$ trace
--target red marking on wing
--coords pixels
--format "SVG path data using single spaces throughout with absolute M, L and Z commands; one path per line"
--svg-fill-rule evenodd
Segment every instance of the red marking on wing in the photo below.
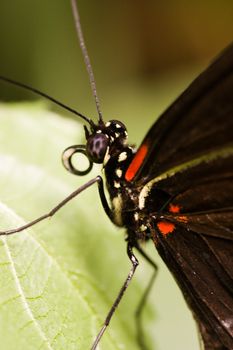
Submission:
M 165 236 L 168 234 L 172 233 L 175 229 L 175 225 L 173 223 L 166 221 L 161 221 L 157 223 L 157 226 L 161 233 Z
M 181 209 L 182 208 L 178 205 L 177 205 L 170 203 L 169 208 L 169 212 L 174 213 L 179 213 Z
M 138 150 L 135 156 L 129 166 L 127 170 L 125 175 L 125 179 L 128 181 L 131 181 L 135 176 L 140 167 L 144 160 L 148 152 L 148 146 L 145 144 L 143 144 Z

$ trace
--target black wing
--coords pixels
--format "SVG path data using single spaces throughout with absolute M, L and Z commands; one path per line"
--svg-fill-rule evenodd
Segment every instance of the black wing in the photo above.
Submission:
M 219 239 L 214 237 L 203 236 L 182 227 L 177 226 L 174 233 L 165 237 L 159 234 L 157 240 L 156 246 L 160 254 L 168 267 L 172 272 L 183 293 L 185 298 L 191 309 L 198 324 L 205 346 L 205 350 L 233 350 L 233 257 L 232 253 L 233 247 L 233 241 Z
M 198 323 L 205 345 L 205 350 L 220 350 L 233 349 L 233 206 L 233 169 L 228 157 L 222 158 L 221 157 L 210 163 L 200 164 L 182 173 L 177 173 L 172 177 L 163 180 L 156 185 L 164 190 L 168 191 L 172 198 L 170 202 L 158 216 L 156 223 L 154 240 L 157 248 L 167 265 L 174 275 Z M 165 235 L 162 229 L 170 224 L 175 226 L 170 226 L 171 232 Z M 180 192 L 176 196 L 176 191 Z M 162 222 L 166 226 L 161 226 Z
M 136 182 L 147 181 L 171 168 L 207 153 L 214 149 L 224 147 L 233 142 L 233 43 L 213 62 L 211 66 L 202 73 L 172 105 L 165 112 L 151 128 L 139 148 L 139 151 L 146 147 L 146 151 L 142 156 L 144 160 L 137 171 L 129 179 Z
M 163 191 L 170 195 L 170 199 L 160 212 L 154 213 L 156 227 L 154 241 L 158 250 L 169 268 L 173 273 L 198 323 L 205 345 L 205 350 L 220 350 L 233 349 L 233 146 L 229 146 L 195 159 L 159 176 L 146 185 Z
M 209 153 L 206 157 L 200 157 L 191 162 L 184 164 L 176 169 L 161 175 L 151 181 L 152 186 L 169 194 L 171 199 L 167 205 L 160 211 L 160 218 L 165 218 L 172 222 L 182 224 L 188 229 L 193 230 L 201 234 L 225 238 L 233 241 L 233 146 L 222 149 L 218 152 Z M 149 186 L 150 182 L 146 185 Z
M 151 128 L 135 156 L 136 161 L 134 166 L 129 166 L 128 179 L 144 186 L 140 194 L 139 204 L 144 211 L 148 209 L 154 230 L 152 237 L 160 254 L 175 277 L 198 323 L 205 345 L 206 350 L 220 350 L 233 349 L 233 44 L 203 73 L 199 76 L 181 96 L 160 118 Z M 156 203 L 158 190 L 167 194 L 170 199 L 161 206 L 159 211 Z

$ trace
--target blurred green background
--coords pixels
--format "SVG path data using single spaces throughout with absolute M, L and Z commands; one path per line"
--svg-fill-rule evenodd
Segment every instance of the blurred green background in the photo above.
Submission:
M 214 1 L 210 0 L 202 1 L 168 0 L 162 2 L 154 0 L 115 1 L 103 0 L 95 1 L 79 0 L 79 7 L 83 28 L 96 79 L 105 119 L 116 117 L 126 122 L 129 128 L 133 125 L 134 129 L 130 130 L 133 141 L 139 140 L 160 111 L 164 109 L 213 57 L 221 51 L 233 39 L 233 4 L 231 0 Z M 0 41 L 1 45 L 0 66 L 0 73 L 32 85 L 75 107 L 80 111 L 89 115 L 96 115 L 95 108 L 91 94 L 86 73 L 74 30 L 69 1 L 48 0 L 0 0 Z M 1 99 L 29 99 L 34 97 L 29 93 L 1 84 Z M 135 121 L 139 121 L 140 127 L 135 129 Z
M 213 1 L 214 0 L 199 1 L 170 0 L 164 1 L 109 1 L 105 0 L 93 1 L 82 0 L 78 3 L 84 33 L 95 75 L 103 112 L 105 119 L 119 118 L 128 126 L 130 141 L 138 143 L 154 120 L 166 107 L 209 62 L 217 54 L 233 40 L 233 0 Z M 7 76 L 28 84 L 50 94 L 88 116 L 96 116 L 95 106 L 91 94 L 88 80 L 76 36 L 69 1 L 53 0 L 0 0 L 0 74 Z M 169 350 L 168 345 L 164 348 L 163 341 L 170 337 L 172 349 L 186 350 L 197 349 L 197 340 L 195 340 L 195 327 L 192 323 L 190 315 L 164 266 L 162 268 L 163 277 L 155 288 L 151 298 L 155 303 L 157 321 L 149 328 L 156 333 L 155 337 L 159 349 Z M 10 101 L 36 99 L 32 94 L 0 82 L 0 100 Z M 150 253 L 154 254 L 153 246 Z M 68 115 L 63 110 L 61 114 Z M 143 279 L 143 272 L 139 278 Z

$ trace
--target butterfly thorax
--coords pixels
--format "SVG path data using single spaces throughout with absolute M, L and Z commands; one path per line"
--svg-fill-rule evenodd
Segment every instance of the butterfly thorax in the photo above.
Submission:
M 126 227 L 128 232 L 132 231 L 136 239 L 147 239 L 149 231 L 146 223 L 148 220 L 148 216 L 145 210 L 138 211 L 139 203 L 139 195 L 144 185 L 135 186 L 135 183 L 128 182 L 125 178 L 126 172 L 135 154 L 135 149 L 132 147 L 127 145 L 123 145 L 117 149 L 115 148 L 110 148 L 109 152 L 106 156 L 104 166 L 104 171 L 106 179 L 106 185 L 109 193 L 113 216 L 112 221 L 118 226 L 122 226 Z
M 113 215 L 113 222 L 118 226 L 124 226 L 123 213 L 126 209 L 132 211 L 136 204 L 134 201 L 132 196 L 133 192 L 129 183 L 125 179 L 125 174 L 128 167 L 133 157 L 134 151 L 131 147 L 125 145 L 116 150 L 112 149 L 109 150 L 109 154 L 106 155 L 107 159 L 104 165 L 104 174 L 105 172 L 107 190 L 108 190 L 111 203 Z M 137 199 L 135 195 L 135 202 Z
M 150 223 L 152 218 L 151 213 L 156 213 L 161 207 L 164 201 L 160 201 L 161 196 L 157 188 L 151 188 L 150 193 L 146 198 L 142 198 L 144 202 L 143 206 L 139 203 L 144 186 L 146 186 L 146 180 L 136 182 L 132 180 L 128 180 L 126 174 L 132 161 L 135 157 L 136 149 L 128 144 L 127 139 L 127 132 L 125 126 L 117 120 L 113 120 L 106 123 L 98 124 L 92 132 L 93 133 L 87 135 L 87 153 L 92 162 L 103 164 L 103 169 L 106 179 L 106 185 L 109 195 L 111 204 L 112 214 L 111 218 L 115 225 L 119 226 L 123 226 L 127 228 L 127 232 L 133 232 L 136 239 L 146 239 L 150 237 Z

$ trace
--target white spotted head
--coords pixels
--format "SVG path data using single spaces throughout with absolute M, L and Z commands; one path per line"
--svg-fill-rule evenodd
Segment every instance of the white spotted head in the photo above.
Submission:
M 128 134 L 125 126 L 121 121 L 115 120 L 109 120 L 105 125 L 108 130 L 110 136 L 114 138 L 114 140 L 115 140 L 119 139 L 122 143 L 125 139 L 127 139 Z
M 120 144 L 125 144 L 127 137 L 127 133 L 126 128 L 122 122 L 115 120 L 111 120 L 106 123 L 102 123 L 97 126 L 93 128 L 91 133 L 85 128 L 87 141 L 86 148 L 87 155 L 91 162 L 98 163 L 103 163 L 106 154 L 109 148 L 115 143 Z

